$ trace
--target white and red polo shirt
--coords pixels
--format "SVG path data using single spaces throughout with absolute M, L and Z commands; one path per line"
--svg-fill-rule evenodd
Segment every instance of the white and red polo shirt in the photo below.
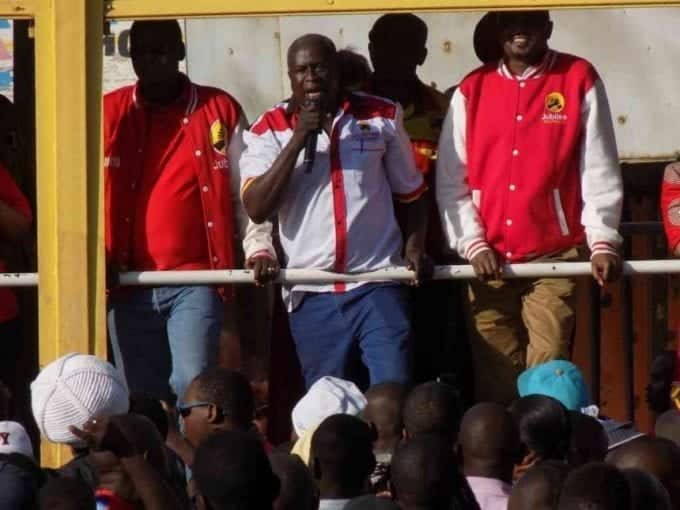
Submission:
M 610 110 L 604 86 L 593 66 L 581 58 L 549 50 L 541 65 L 528 68 L 522 77 L 513 75 L 502 61 L 486 65 L 468 75 L 454 93 L 441 135 L 436 178 L 436 193 L 442 221 L 451 247 L 468 259 L 491 247 L 505 262 L 522 262 L 573 248 L 586 240 L 592 254 L 604 252 L 616 254 L 622 240 L 618 232 L 623 198 L 623 186 Z
M 393 199 L 404 202 L 417 200 L 427 190 L 423 178 L 414 163 L 410 141 L 403 127 L 401 107 L 386 99 L 358 93 L 347 96 L 334 118 L 330 137 L 325 132 L 319 135 L 313 169 L 307 174 L 303 164 L 304 150 L 300 153 L 285 196 L 278 212 L 280 239 L 284 251 L 286 267 L 327 270 L 342 273 L 366 272 L 402 264 L 402 234 L 395 219 Z M 297 115 L 289 102 L 283 102 L 261 116 L 243 136 L 247 147 L 240 160 L 241 194 L 253 179 L 266 173 L 293 135 Z M 283 294 L 290 309 L 295 308 L 300 292 L 341 292 L 357 287 L 360 283 L 328 285 L 296 285 Z

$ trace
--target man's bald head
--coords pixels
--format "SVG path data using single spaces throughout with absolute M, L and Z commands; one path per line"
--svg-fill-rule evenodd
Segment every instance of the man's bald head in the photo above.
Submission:
M 289 68 L 292 68 L 296 55 L 299 51 L 313 49 L 317 49 L 322 51 L 325 57 L 327 57 L 330 64 L 337 65 L 337 50 L 335 45 L 331 39 L 320 34 L 306 34 L 294 40 L 290 46 L 287 53 L 287 64 Z
M 463 456 L 464 470 L 466 476 L 482 476 L 503 479 L 510 483 L 514 464 L 520 460 L 521 453 L 519 432 L 512 416 L 503 406 L 493 403 L 482 403 L 476 405 L 466 412 L 462 421 L 458 441 Z
M 406 399 L 404 406 L 403 414 L 405 431 L 409 438 L 413 438 L 423 435 L 436 435 L 447 439 L 454 443 L 457 439 L 458 433 L 463 412 L 462 407 L 458 393 L 452 386 L 437 382 L 429 382 L 420 385 L 413 389 Z
M 514 486 L 508 504 L 508 510 L 553 510 L 557 508 L 562 488 L 569 473 L 569 465 L 559 461 L 546 461 L 531 468 Z
M 602 463 L 590 463 L 571 472 L 565 482 L 560 497 L 558 510 L 631 510 L 630 490 L 626 479 L 622 473 L 613 466 Z
M 396 382 L 388 382 L 371 387 L 366 393 L 367 405 L 363 413 L 364 418 L 375 426 L 378 434 L 378 439 L 375 444 L 375 450 L 392 450 L 400 439 L 403 426 L 402 410 L 407 391 L 404 385 Z
M 672 506 L 669 494 L 659 480 L 649 473 L 638 469 L 626 469 L 622 471 L 628 482 L 631 493 L 632 510 L 646 510 L 650 509 L 659 510 L 671 510 Z
M 675 506 L 680 508 L 680 448 L 676 444 L 669 440 L 661 438 L 641 437 L 622 446 L 613 451 L 607 458 L 608 463 L 620 469 L 640 469 L 651 474 L 661 481 L 668 491 Z

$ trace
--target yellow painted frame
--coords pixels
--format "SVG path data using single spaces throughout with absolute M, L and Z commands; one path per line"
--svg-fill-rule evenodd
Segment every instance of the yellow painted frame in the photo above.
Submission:
M 95 0 L 40 0 L 34 8 L 35 34 L 36 107 L 38 266 L 40 280 L 39 295 L 39 312 L 40 362 L 41 366 L 68 352 L 92 353 L 106 356 L 106 343 L 104 313 L 104 258 L 103 253 L 101 132 L 103 4 Z M 61 465 L 71 456 L 67 448 L 42 443 L 42 465 L 54 467 Z
M 239 15 L 322 14 L 378 11 L 473 10 L 501 9 L 626 7 L 643 6 L 679 6 L 680 0 L 320 0 L 262 0 L 250 2 L 238 0 L 60 0 L 0 0 L 0 17 L 18 19 L 30 18 L 35 20 L 38 238 L 40 286 L 39 299 L 40 363 L 45 364 L 66 353 L 75 351 L 106 356 L 103 233 L 103 200 L 101 134 L 102 35 L 104 19 L 173 18 Z M 58 466 L 68 459 L 69 453 L 66 449 L 43 444 L 42 463 L 46 466 Z
M 294 0 L 264 0 L 257 2 L 244 2 L 240 0 L 193 0 L 189 2 L 182 0 L 108 0 L 106 16 L 111 19 L 130 19 L 168 17 L 166 18 L 203 17 L 236 15 L 313 14 L 334 14 L 356 12 L 383 11 L 463 10 L 520 9 L 588 8 L 605 7 L 663 6 L 678 5 L 678 0 L 493 0 Z

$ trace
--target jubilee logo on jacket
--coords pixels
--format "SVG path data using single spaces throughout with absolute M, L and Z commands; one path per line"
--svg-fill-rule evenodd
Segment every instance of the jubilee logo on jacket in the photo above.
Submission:
M 568 117 L 566 114 L 562 113 L 566 105 L 566 102 L 563 94 L 559 92 L 550 92 L 545 99 L 545 111 L 542 118 L 544 123 L 563 123 L 567 121 Z
M 227 141 L 224 124 L 218 119 L 213 122 L 210 127 L 210 139 L 211 145 L 216 153 L 222 156 L 227 156 Z M 229 165 L 228 157 L 216 158 L 213 164 L 213 169 L 227 169 Z

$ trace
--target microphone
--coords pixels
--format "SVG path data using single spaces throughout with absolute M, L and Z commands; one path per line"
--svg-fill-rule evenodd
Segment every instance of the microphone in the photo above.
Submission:
M 316 150 L 318 137 L 319 135 L 319 130 L 315 130 L 315 131 L 308 133 L 305 142 L 304 158 L 303 160 L 304 168 L 304 172 L 308 174 L 311 173 L 315 159 Z
M 304 171 L 307 174 L 311 173 L 315 159 L 318 137 L 320 133 L 320 129 L 308 133 L 306 137 L 303 161 Z M 307 107 L 314 112 L 320 110 L 321 104 L 320 98 L 312 98 L 308 97 L 306 102 Z

